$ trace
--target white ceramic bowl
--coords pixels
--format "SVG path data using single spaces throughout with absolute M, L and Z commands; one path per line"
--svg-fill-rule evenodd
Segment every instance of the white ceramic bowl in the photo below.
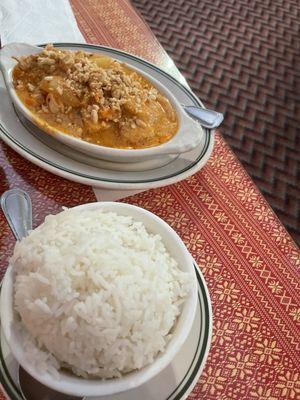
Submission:
M 157 357 L 154 362 L 138 371 L 130 373 L 121 378 L 117 378 L 106 380 L 86 379 L 64 372 L 59 372 L 60 380 L 56 379 L 48 373 L 42 374 L 29 364 L 22 347 L 19 331 L 14 328 L 14 322 L 17 317 L 13 305 L 13 289 L 14 275 L 11 265 L 7 270 L 2 284 L 1 297 L 1 322 L 4 334 L 14 356 L 21 366 L 38 381 L 56 390 L 67 394 L 81 396 L 104 396 L 132 389 L 139 386 L 152 378 L 163 370 L 172 360 L 184 343 L 192 327 L 197 305 L 197 289 L 196 278 L 192 258 L 181 239 L 169 225 L 161 219 L 150 212 L 138 207 L 122 203 L 108 202 L 101 202 L 87 204 L 76 207 L 76 209 L 100 209 L 106 211 L 113 211 L 121 215 L 131 216 L 136 220 L 143 222 L 148 231 L 161 235 L 167 249 L 183 271 L 189 272 L 195 277 L 189 296 L 184 304 L 182 312 L 177 321 L 172 338 L 168 344 L 165 352 Z
M 203 133 L 201 125 L 188 116 L 173 94 L 163 85 L 158 81 L 146 73 L 137 68 L 130 65 L 130 68 L 136 71 L 147 79 L 163 94 L 167 97 L 175 109 L 178 117 L 179 129 L 172 139 L 158 146 L 144 149 L 137 149 L 131 150 L 111 148 L 92 144 L 64 133 L 52 127 L 43 120 L 32 114 L 28 108 L 22 103 L 13 87 L 12 78 L 12 71 L 17 62 L 11 56 L 21 57 L 19 56 L 34 54 L 41 52 L 41 48 L 23 43 L 12 43 L 3 47 L 0 52 L 0 68 L 3 74 L 5 83 L 12 101 L 20 112 L 28 119 L 44 131 L 50 134 L 58 140 L 69 146 L 89 155 L 114 162 L 138 162 L 142 160 L 150 160 L 154 157 L 159 157 L 167 155 L 183 153 L 191 150 L 200 144 Z

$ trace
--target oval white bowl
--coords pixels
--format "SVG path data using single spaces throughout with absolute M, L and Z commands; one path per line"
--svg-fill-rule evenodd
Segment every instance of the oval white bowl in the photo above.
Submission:
M 41 129 L 65 144 L 89 155 L 114 162 L 137 162 L 155 157 L 160 157 L 164 155 L 184 153 L 191 150 L 200 144 L 203 135 L 203 131 L 200 124 L 187 115 L 183 108 L 169 90 L 158 81 L 146 73 L 135 67 L 129 65 L 129 67 L 137 72 L 151 82 L 161 93 L 167 97 L 173 106 L 177 114 L 179 127 L 177 132 L 173 138 L 166 142 L 158 146 L 142 149 L 136 149 L 130 150 L 113 148 L 96 145 L 74 137 L 60 131 L 46 123 L 45 121 L 33 114 L 22 102 L 19 98 L 13 86 L 12 79 L 12 71 L 17 62 L 11 56 L 21 57 L 19 56 L 34 54 L 41 52 L 41 48 L 23 43 L 14 43 L 4 46 L 0 51 L 0 68 L 3 74 L 5 83 L 10 96 L 17 109 L 28 119 Z
M 150 212 L 138 207 L 123 203 L 104 202 L 85 204 L 74 208 L 79 209 L 98 209 L 115 212 L 121 215 L 131 216 L 136 220 L 143 222 L 148 231 L 161 235 L 167 250 L 178 263 L 181 269 L 192 274 L 194 278 L 191 290 L 176 324 L 172 338 L 168 344 L 165 352 L 158 356 L 153 363 L 139 370 L 128 374 L 120 378 L 106 380 L 88 379 L 81 378 L 74 375 L 59 371 L 59 380 L 48 373 L 41 374 L 33 365 L 29 364 L 23 349 L 19 331 L 15 329 L 16 313 L 13 306 L 13 289 L 14 275 L 11 265 L 7 270 L 3 280 L 1 294 L 1 322 L 4 334 L 14 356 L 21 366 L 36 379 L 47 386 L 66 394 L 81 396 L 104 396 L 132 389 L 141 385 L 155 376 L 167 366 L 182 347 L 192 327 L 197 305 L 197 290 L 196 277 L 192 258 L 181 239 L 171 227 L 161 219 Z

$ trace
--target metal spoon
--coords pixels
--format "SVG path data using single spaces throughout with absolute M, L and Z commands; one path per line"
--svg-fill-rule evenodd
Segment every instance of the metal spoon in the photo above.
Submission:
M 1 207 L 11 229 L 16 239 L 19 241 L 28 234 L 28 231 L 32 229 L 32 206 L 30 196 L 24 191 L 18 188 L 5 191 L 1 197 Z M 51 389 L 37 381 L 20 366 L 19 369 L 19 382 L 22 395 L 27 400 L 82 400 L 83 398 L 64 394 Z
M 81 400 L 82 398 L 77 397 L 64 394 L 51 389 L 44 385 L 40 383 L 33 378 L 21 367 L 19 367 L 19 381 L 23 397 L 27 400 Z
M 3 193 L 1 197 L 1 207 L 11 229 L 16 239 L 19 241 L 27 235 L 28 231 L 32 229 L 32 207 L 31 200 L 28 194 L 24 191 L 20 189 L 16 188 L 17 189 L 11 189 Z
M 186 113 L 194 119 L 198 121 L 202 126 L 207 128 L 210 129 L 215 129 L 220 126 L 224 118 L 223 114 L 220 113 L 212 110 L 206 109 L 200 107 L 190 106 L 183 106 Z

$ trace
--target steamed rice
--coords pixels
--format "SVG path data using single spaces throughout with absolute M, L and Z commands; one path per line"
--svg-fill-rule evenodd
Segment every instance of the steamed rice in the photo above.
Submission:
M 189 274 L 180 271 L 176 262 L 167 251 L 160 236 L 148 233 L 143 224 L 128 217 L 97 210 L 66 210 L 56 216 L 48 216 L 43 224 L 33 231 L 16 246 L 11 262 L 16 273 L 14 302 L 15 308 L 19 314 L 25 334 L 24 345 L 27 350 L 29 361 L 41 370 L 53 371 L 65 366 L 83 377 L 91 376 L 105 378 L 117 377 L 150 364 L 166 347 L 171 338 L 174 325 L 189 291 L 191 278 Z

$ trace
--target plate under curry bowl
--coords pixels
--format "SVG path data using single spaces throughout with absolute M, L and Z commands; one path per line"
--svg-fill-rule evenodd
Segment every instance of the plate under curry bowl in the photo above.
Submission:
M 195 173 L 205 165 L 211 154 L 214 142 L 214 133 L 205 128 L 202 141 L 199 146 L 191 151 L 174 156 L 168 156 L 160 160 L 159 166 L 151 164 L 151 161 L 134 166 L 124 165 L 122 169 L 112 163 L 95 159 L 66 146 L 58 145 L 51 137 L 39 134 L 23 119 L 18 118 L 5 87 L 2 77 L 0 77 L 0 136 L 4 142 L 25 158 L 37 165 L 51 172 L 64 178 L 99 188 L 125 190 L 154 188 L 169 185 L 184 179 Z M 59 43 L 55 45 L 63 49 L 78 50 L 104 54 L 137 67 L 150 74 L 166 86 L 182 105 L 202 105 L 195 95 L 187 88 L 170 75 L 154 65 L 140 58 L 118 50 L 96 45 L 64 43 Z

